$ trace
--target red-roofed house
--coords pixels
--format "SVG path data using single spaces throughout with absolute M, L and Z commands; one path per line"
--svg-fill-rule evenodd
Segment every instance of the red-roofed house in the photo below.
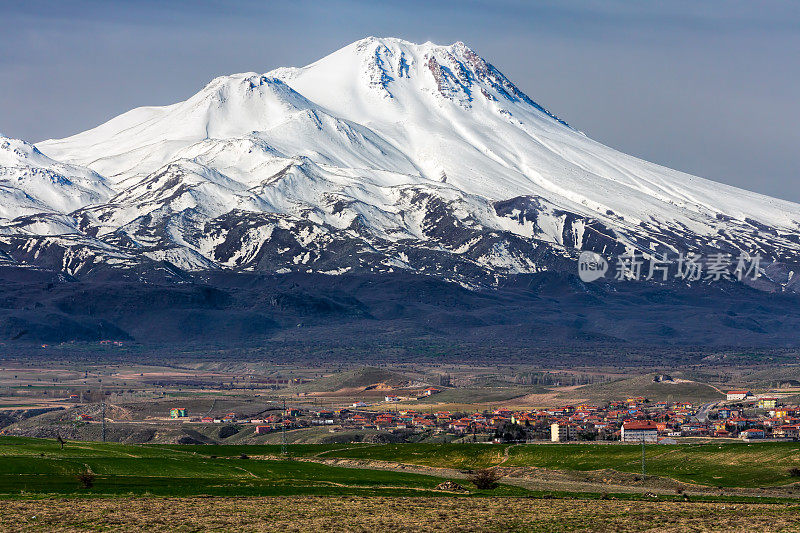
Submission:
M 762 429 L 751 428 L 743 431 L 739 434 L 740 438 L 745 439 L 763 439 L 765 435 L 764 430 Z
M 784 425 L 779 427 L 778 427 L 773 430 L 773 436 L 780 438 L 791 438 L 795 439 L 800 438 L 800 425 Z
M 624 442 L 649 442 L 656 443 L 658 439 L 658 428 L 656 423 L 651 421 L 641 421 L 631 420 L 623 423 L 621 431 L 621 440 Z

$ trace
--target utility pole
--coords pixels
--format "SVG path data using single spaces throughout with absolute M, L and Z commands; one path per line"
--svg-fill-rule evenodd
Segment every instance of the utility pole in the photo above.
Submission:
M 643 478 L 646 477 L 646 472 L 645 451 L 645 438 L 643 433 L 641 442 L 642 446 L 642 474 Z
M 106 443 L 106 408 L 105 395 L 101 386 L 100 390 L 102 403 L 101 406 L 102 430 L 102 441 Z
M 287 455 L 286 432 L 286 426 L 285 422 L 286 412 L 286 401 L 284 398 L 283 405 L 283 415 L 281 419 L 282 431 L 282 442 L 281 451 L 282 455 Z

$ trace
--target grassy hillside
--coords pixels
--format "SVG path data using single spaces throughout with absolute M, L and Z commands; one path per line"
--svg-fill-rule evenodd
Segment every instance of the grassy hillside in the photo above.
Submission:
M 653 382 L 654 373 L 641 376 L 599 384 L 591 384 L 576 389 L 570 392 L 570 397 L 579 397 L 588 398 L 595 401 L 614 400 L 621 400 L 633 396 L 642 396 L 655 401 L 689 401 L 699 403 L 723 399 L 726 397 L 713 387 L 703 383 L 692 381 L 679 382 L 680 376 L 674 374 L 675 382 Z
M 778 386 L 784 386 L 797 387 L 800 382 L 800 365 L 780 365 L 773 368 L 762 370 L 745 375 L 741 380 L 750 386 L 758 388 L 770 388 Z
M 356 369 L 342 372 L 323 377 L 310 383 L 302 385 L 299 390 L 315 392 L 330 392 L 342 389 L 361 388 L 379 384 L 383 384 L 393 387 L 397 387 L 405 383 L 413 380 L 413 378 L 398 372 L 386 369 L 374 367 L 362 367 Z
M 546 389 L 542 387 L 525 387 L 516 386 L 512 387 L 472 388 L 455 388 L 445 389 L 438 393 L 429 397 L 402 403 L 409 405 L 454 404 L 453 410 L 462 406 L 467 406 L 506 401 L 523 396 L 527 394 L 544 392 Z

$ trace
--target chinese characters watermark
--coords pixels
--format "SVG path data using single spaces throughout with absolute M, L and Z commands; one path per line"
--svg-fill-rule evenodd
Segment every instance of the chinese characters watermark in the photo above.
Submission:
M 645 280 L 666 281 L 672 279 L 694 282 L 700 281 L 713 282 L 724 280 L 728 281 L 749 279 L 756 280 L 761 276 L 761 256 L 742 253 L 735 257 L 731 254 L 719 252 L 704 256 L 694 253 L 679 253 L 671 257 L 668 253 L 646 257 L 635 250 L 629 250 L 616 257 L 614 263 L 614 280 Z M 580 254 L 578 263 L 579 277 L 585 282 L 590 282 L 605 276 L 609 268 L 609 262 L 597 253 L 589 251 L 585 251 Z

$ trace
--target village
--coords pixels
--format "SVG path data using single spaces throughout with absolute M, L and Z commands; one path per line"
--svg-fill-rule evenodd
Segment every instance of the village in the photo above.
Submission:
M 609 442 L 613 441 L 673 444 L 684 438 L 763 440 L 797 440 L 800 436 L 800 406 L 783 404 L 777 397 L 758 397 L 747 391 L 728 391 L 724 401 L 697 405 L 687 402 L 652 402 L 643 397 L 634 397 L 601 405 L 567 405 L 555 408 L 523 410 L 500 408 L 478 412 L 459 412 L 447 410 L 417 410 L 401 405 L 401 398 L 389 395 L 381 402 L 369 404 L 363 401 L 357 401 L 348 406 L 334 409 L 310 409 L 306 407 L 289 407 L 277 410 L 262 418 L 250 418 L 234 412 L 192 417 L 185 408 L 173 407 L 168 415 L 171 420 L 191 424 L 233 424 L 254 426 L 254 435 L 260 435 L 324 425 L 332 433 L 345 431 L 374 430 L 386 432 L 434 433 L 450 441 L 473 442 Z M 422 391 L 423 396 L 434 396 L 439 390 L 434 387 Z
M 455 366 L 420 371 L 365 367 L 329 372 L 309 368 L 255 372 L 120 367 L 104 371 L 31 369 L 18 365 L 5 368 L 8 422 L 0 429 L 4 434 L 59 436 L 66 438 L 197 444 L 229 443 L 276 444 L 285 438 L 288 443 L 350 443 L 455 442 L 504 443 L 637 442 L 670 444 L 702 440 L 755 441 L 800 439 L 800 397 L 796 381 L 776 375 L 765 381 L 738 379 L 725 388 L 723 379 L 711 384 L 686 379 L 683 374 L 648 373 L 629 377 L 582 374 L 571 382 L 567 373 L 502 373 L 504 369 L 467 372 Z M 28 406 L 29 412 L 14 406 Z

